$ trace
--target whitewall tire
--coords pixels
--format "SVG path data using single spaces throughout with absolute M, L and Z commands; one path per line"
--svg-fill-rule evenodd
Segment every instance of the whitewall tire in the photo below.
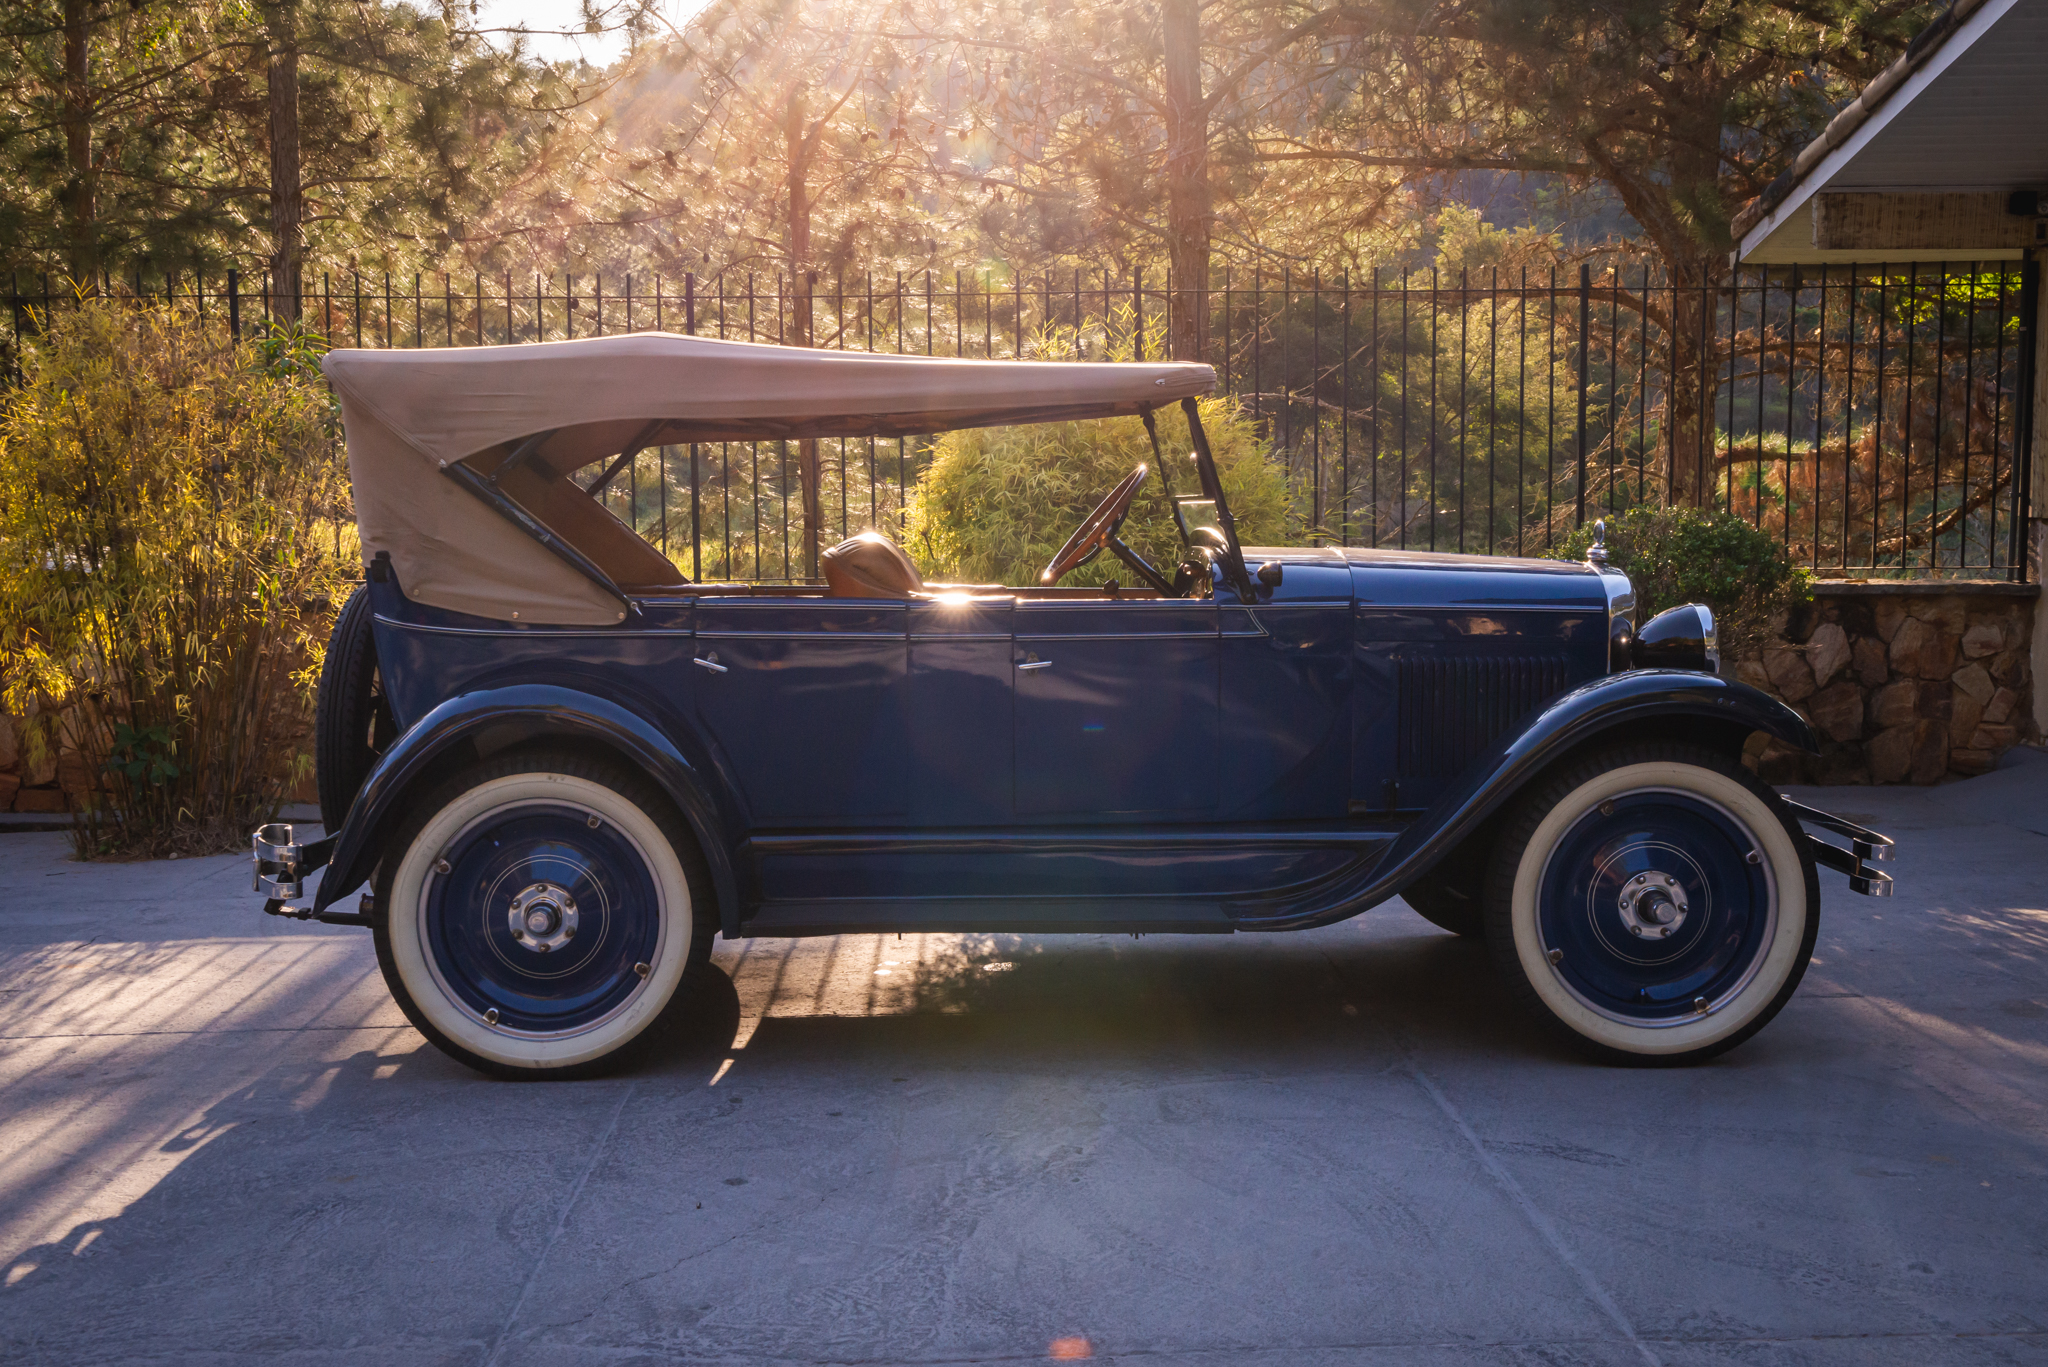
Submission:
M 1518 998 L 1585 1050 L 1608 1061 L 1653 1064 L 1694 1062 L 1734 1047 L 1768 1023 L 1795 991 L 1811 956 L 1818 925 L 1818 881 L 1804 838 L 1770 791 L 1731 758 L 1688 745 L 1645 743 L 1596 752 L 1544 780 L 1512 811 L 1494 851 L 1487 886 L 1487 936 L 1496 963 Z
M 377 949 L 386 980 L 406 1015 L 437 1047 L 470 1066 L 501 1076 L 582 1076 L 621 1063 L 676 1002 L 687 970 L 708 955 L 712 926 L 694 845 L 662 795 L 635 774 L 567 752 L 540 752 L 488 760 L 440 786 L 401 828 L 377 877 Z

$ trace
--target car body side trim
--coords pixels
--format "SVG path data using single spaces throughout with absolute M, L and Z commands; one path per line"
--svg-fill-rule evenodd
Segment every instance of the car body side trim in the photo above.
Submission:
M 699 630 L 694 633 L 698 638 L 736 640 L 839 640 L 902 641 L 908 639 L 904 631 L 809 631 L 762 628 L 757 630 Z
M 427 634 L 528 640 L 607 639 L 635 638 L 649 636 L 690 636 L 695 633 L 687 629 L 623 626 L 610 628 L 584 629 L 510 625 L 500 628 L 475 628 L 419 623 L 377 614 L 374 621 L 398 630 Z
M 1480 612 L 1550 613 L 1583 616 L 1601 611 L 1601 606 L 1594 604 L 1564 605 L 1528 603 L 1494 600 L 1461 600 L 1427 604 L 1408 604 L 1359 599 L 1348 605 L 1360 613 L 1376 611 L 1399 612 L 1455 613 Z M 1280 604 L 1276 606 L 1293 606 L 1293 604 Z
M 1150 641 L 1176 639 L 1214 640 L 1219 638 L 1216 631 L 1173 631 L 1122 633 L 1043 633 L 1029 632 L 1019 629 L 1013 638 L 1019 641 Z

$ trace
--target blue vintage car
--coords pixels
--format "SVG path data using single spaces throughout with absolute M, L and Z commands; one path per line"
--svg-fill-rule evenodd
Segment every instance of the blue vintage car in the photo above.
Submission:
M 1672 1063 L 1709 1057 L 1756 1033 L 1796 990 L 1816 940 L 1821 862 L 1869 894 L 1889 891 L 1884 837 L 1782 799 L 1741 763 L 1754 733 L 1812 751 L 1814 733 L 1785 705 L 1720 675 L 1711 613 L 1687 605 L 1636 628 L 1630 582 L 1607 564 L 1240 544 L 1193 403 L 1215 385 L 1208 366 L 967 361 L 822 352 L 643 334 L 542 345 L 412 352 L 336 351 L 325 362 L 343 411 L 368 580 L 340 613 L 321 681 L 316 749 L 326 838 L 301 844 L 284 825 L 255 833 L 258 880 L 270 912 L 370 927 L 390 990 L 427 1039 L 472 1067 L 503 1076 L 576 1075 L 617 1063 L 693 990 L 714 938 L 886 931 L 1230 933 L 1321 927 L 1398 896 L 1447 931 L 1485 937 L 1508 991 L 1587 1050 L 1609 1061 Z M 871 531 L 823 555 L 823 585 L 691 583 L 593 496 L 627 459 L 653 443 L 902 434 L 1115 415 L 1143 417 L 1158 457 L 1113 488 L 1032 587 L 926 585 L 900 549 Z M 1142 484 L 1157 474 L 1183 550 L 1178 565 L 1148 565 L 1119 535 Z M 1184 405 L 1194 450 L 1159 452 L 1154 411 Z M 1131 587 L 1058 583 L 1106 551 Z

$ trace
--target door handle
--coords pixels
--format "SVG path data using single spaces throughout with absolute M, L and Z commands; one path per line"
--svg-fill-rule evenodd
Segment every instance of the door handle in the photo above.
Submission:
M 1046 669 L 1051 667 L 1053 662 L 1049 660 L 1021 662 L 1016 667 L 1020 672 Z
M 716 663 L 715 655 L 711 658 L 693 658 L 693 663 L 710 671 L 721 674 L 729 672 L 728 667 Z

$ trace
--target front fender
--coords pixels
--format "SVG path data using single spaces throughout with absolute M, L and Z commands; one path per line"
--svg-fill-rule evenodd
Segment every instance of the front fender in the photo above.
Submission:
M 1240 930 L 1305 929 L 1345 919 L 1383 901 L 1429 870 L 1514 795 L 1566 753 L 1605 735 L 1661 722 L 1690 738 L 1706 732 L 1710 740 L 1736 750 L 1752 732 L 1761 731 L 1811 754 L 1819 750 L 1812 727 L 1788 706 L 1748 685 L 1700 672 L 1654 668 L 1604 676 L 1559 696 L 1472 765 L 1453 788 L 1409 825 L 1374 866 L 1344 882 L 1287 899 L 1243 904 L 1233 909 Z
M 488 730 L 588 739 L 612 748 L 656 782 L 678 807 L 705 856 L 720 908 L 722 928 L 729 934 L 737 932 L 738 900 L 729 847 L 714 800 L 700 773 L 656 725 L 618 703 L 561 685 L 522 684 L 469 691 L 440 703 L 410 728 L 382 755 L 350 808 L 312 909 L 315 915 L 366 881 L 383 855 L 382 844 L 401 805 L 451 748 Z

